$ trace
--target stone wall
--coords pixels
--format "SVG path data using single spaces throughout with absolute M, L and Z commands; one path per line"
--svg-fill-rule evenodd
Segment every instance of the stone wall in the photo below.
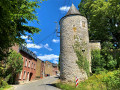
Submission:
M 101 49 L 101 45 L 100 42 L 96 41 L 90 41 L 89 45 L 91 50 L 100 49 Z
M 60 39 L 60 63 L 61 67 L 60 69 L 61 79 L 64 81 L 70 81 L 74 82 L 75 81 L 75 77 L 78 77 L 80 81 L 87 79 L 87 75 L 85 71 L 83 69 L 79 69 L 79 68 L 76 62 L 78 59 L 75 52 L 73 47 L 75 44 L 76 40 L 78 41 L 81 47 L 81 52 L 82 50 L 83 54 L 91 64 L 91 56 L 89 46 L 89 37 L 88 32 L 87 19 L 85 17 L 78 15 L 71 15 L 69 16 L 63 17 L 60 22 L 60 36 L 61 34 Z

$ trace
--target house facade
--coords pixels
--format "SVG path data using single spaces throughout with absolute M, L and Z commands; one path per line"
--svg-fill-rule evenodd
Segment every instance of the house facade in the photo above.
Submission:
M 56 74 L 60 73 L 58 68 L 58 64 L 53 64 L 55 63 L 52 64 L 53 68 L 53 75 L 58 75 Z
M 52 76 L 53 74 L 53 67 L 51 62 L 47 61 L 45 61 L 45 75 L 48 76 Z
M 44 61 L 43 61 L 38 58 L 37 57 L 37 61 L 36 72 L 36 79 L 43 78 L 45 74 L 44 75 L 44 70 L 45 66 L 44 65 Z
M 11 48 L 16 51 L 22 55 L 23 63 L 23 68 L 21 72 L 17 75 L 16 79 L 16 83 L 22 83 L 30 81 L 35 79 L 36 77 L 36 69 L 37 61 L 37 57 L 33 52 L 26 48 L 27 47 L 21 46 L 16 45 Z

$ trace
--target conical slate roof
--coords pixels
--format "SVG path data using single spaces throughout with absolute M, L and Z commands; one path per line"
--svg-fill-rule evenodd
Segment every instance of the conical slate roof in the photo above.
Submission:
M 72 5 L 66 15 L 66 16 L 71 15 L 77 15 L 75 14 L 80 15 L 80 13 L 74 5 L 73 3 Z

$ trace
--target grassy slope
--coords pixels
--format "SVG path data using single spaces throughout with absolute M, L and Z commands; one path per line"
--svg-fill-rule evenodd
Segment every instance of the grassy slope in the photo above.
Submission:
M 120 79 L 116 78 L 116 73 L 118 73 L 118 70 L 114 70 L 116 71 L 108 72 L 109 73 L 102 72 L 101 74 L 97 75 L 93 75 L 83 82 L 80 82 L 78 87 L 76 89 L 75 87 L 75 83 L 74 85 L 70 84 L 66 84 L 58 83 L 55 85 L 63 90 L 114 90 L 112 89 L 116 90 L 120 90 L 120 89 L 116 89 L 116 87 L 119 85 L 115 83 L 119 83 L 120 85 L 120 80 L 119 82 Z M 120 77 L 120 72 L 119 75 Z

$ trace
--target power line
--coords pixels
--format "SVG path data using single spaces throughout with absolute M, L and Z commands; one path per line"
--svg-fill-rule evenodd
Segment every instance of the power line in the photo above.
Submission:
M 47 36 L 37 43 L 35 44 L 38 44 L 44 41 L 48 38 L 53 34 L 57 31 L 55 31 L 53 32 Z

